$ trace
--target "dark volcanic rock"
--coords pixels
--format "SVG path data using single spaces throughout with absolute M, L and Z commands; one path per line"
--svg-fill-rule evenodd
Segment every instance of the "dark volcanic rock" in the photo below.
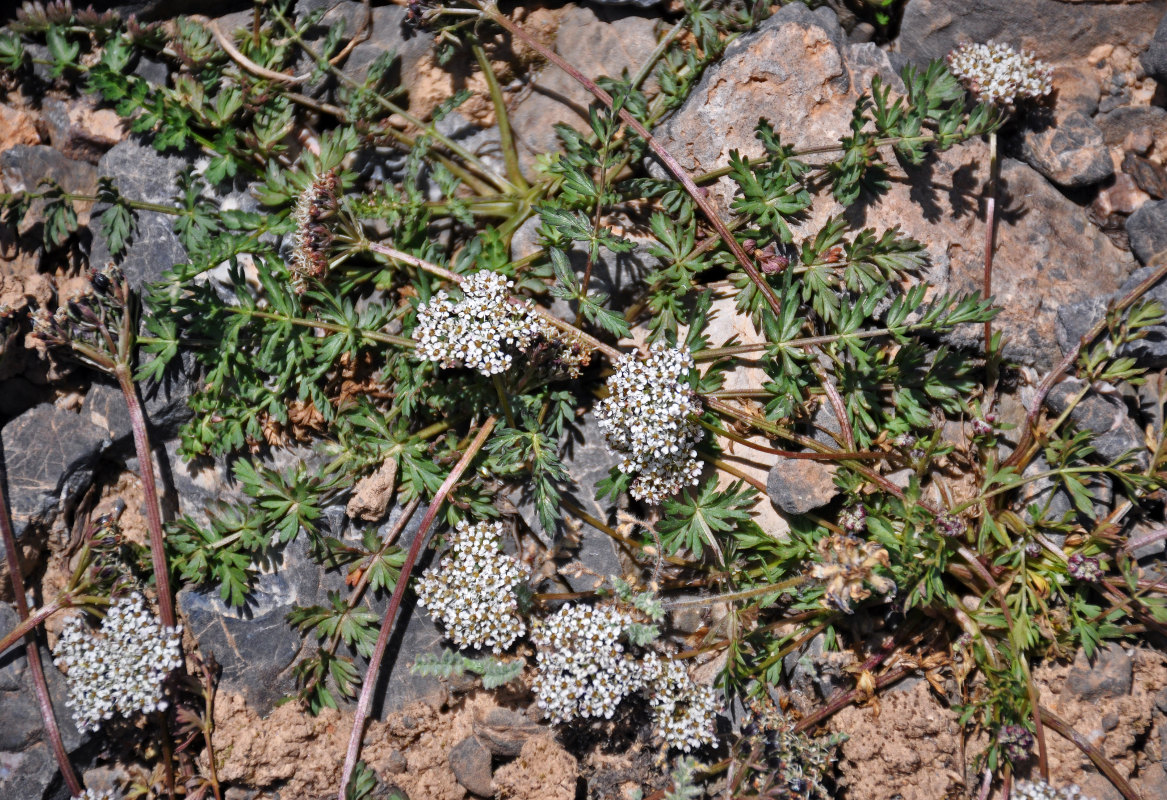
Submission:
M 1159 81 L 1167 83 L 1167 13 L 1160 20 L 1149 45 L 1141 56 L 1141 62 L 1147 74 Z
M 1114 174 L 1114 168 L 1100 128 L 1090 117 L 1078 110 L 1050 119 L 1048 125 L 1027 129 L 1022 141 L 1021 154 L 1024 160 L 1052 181 L 1066 188 L 1079 188 L 1099 183 Z
M 1145 470 L 1148 460 L 1142 434 L 1122 400 L 1114 396 L 1089 391 L 1070 413 L 1069 422 L 1079 430 L 1087 430 L 1095 434 L 1092 443 L 1100 458 L 1108 462 L 1131 450 L 1136 451 L 1135 463 Z M 1046 403 L 1056 414 L 1064 412 L 1070 401 L 1083 387 L 1083 383 L 1076 379 L 1067 379 L 1055 386 L 1046 398 Z
M 1167 199 L 1145 203 L 1127 219 L 1126 228 L 1132 250 L 1141 263 L 1149 264 L 1154 257 L 1167 251 Z
M 59 513 L 71 507 L 79 493 L 89 486 L 99 455 L 108 442 L 106 431 L 76 413 L 60 409 L 49 402 L 32 408 L 11 421 L 0 431 L 7 474 L 9 500 L 17 538 L 32 525 L 50 525 Z
M 54 782 L 59 783 L 57 763 L 47 743 L 24 647 L 20 646 L 0 656 L 0 797 L 39 800 Z M 78 731 L 66 706 L 67 692 L 64 676 L 54 666 L 49 652 L 43 645 L 40 649 L 41 660 L 53 705 L 54 713 L 66 750 L 72 753 L 83 744 L 83 735 Z M 18 620 L 15 608 L 0 602 L 0 631 L 6 632 L 14 628 Z
M 183 157 L 162 155 L 152 147 L 133 138 L 118 144 L 102 157 L 98 165 L 98 173 L 104 177 L 112 177 L 115 185 L 122 195 L 130 199 L 163 204 L 174 204 L 178 193 L 177 180 L 179 173 L 190 172 L 191 164 Z M 119 264 L 134 288 L 139 289 L 146 283 L 158 280 L 166 269 L 189 259 L 173 228 L 173 216 L 140 209 L 136 214 L 137 226 L 128 248 Z M 94 226 L 90 262 L 100 268 L 113 261 L 106 237 L 99 226 Z M 93 213 L 100 214 L 105 208 L 99 204 Z
M 1099 44 L 1126 44 L 1137 53 L 1149 43 L 1164 6 L 1161 1 L 1124 3 L 1105 2 L 1097 3 L 1062 2 L 1058 0 L 1031 0 L 1022 4 L 1012 0 L 909 0 L 904 9 L 897 45 L 900 53 L 917 64 L 943 57 L 963 41 L 984 42 L 994 39 L 1035 51 L 1039 58 L 1056 62 L 1082 59 Z

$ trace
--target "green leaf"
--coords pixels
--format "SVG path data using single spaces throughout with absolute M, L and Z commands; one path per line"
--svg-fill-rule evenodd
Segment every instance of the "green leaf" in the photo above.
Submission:
M 757 491 L 739 481 L 723 490 L 719 489 L 717 476 L 712 476 L 705 484 L 696 498 L 690 490 L 685 490 L 678 500 L 666 500 L 663 505 L 664 517 L 657 523 L 656 530 L 660 535 L 666 551 L 671 555 L 684 548 L 690 551 L 695 558 L 700 558 L 706 545 L 718 552 L 722 550 L 718 537 L 736 530 L 751 520 L 748 509 L 756 502 Z

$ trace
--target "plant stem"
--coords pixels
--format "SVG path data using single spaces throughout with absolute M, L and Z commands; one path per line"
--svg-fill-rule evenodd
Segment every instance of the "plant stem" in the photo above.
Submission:
M 1126 800 L 1143 800 L 1140 796 L 1118 772 L 1113 765 L 1098 748 L 1074 729 L 1072 725 L 1045 707 L 1038 707 L 1038 714 L 1044 723 L 1078 747 L 1110 781 Z
M 69 760 L 55 715 L 40 655 L 39 643 L 35 635 L 35 628 L 30 628 L 25 634 L 25 653 L 32 679 L 38 707 L 45 729 L 45 733 L 64 780 L 73 796 L 81 795 L 84 789 Z M 17 613 L 22 622 L 30 619 L 29 607 L 25 593 L 23 576 L 20 566 L 19 551 L 11 521 L 7 495 L 7 474 L 0 456 L 0 531 Z
M 992 272 L 995 247 L 996 215 L 996 204 L 1000 171 L 997 133 L 994 131 L 989 133 L 989 176 L 986 195 L 986 209 L 982 300 L 988 300 L 992 295 Z M 986 379 L 986 391 L 991 394 L 995 388 L 996 378 L 995 360 L 991 357 L 992 329 L 992 319 L 984 322 L 984 342 L 987 374 Z
M 120 359 L 115 368 L 115 375 L 122 390 L 129 414 L 143 492 L 152 563 L 158 597 L 160 617 L 165 626 L 176 627 L 177 623 L 165 554 L 164 535 L 159 499 L 155 480 L 152 453 L 144 414 L 129 364 Z
M 358 759 L 365 727 L 380 664 L 394 629 L 394 619 L 403 598 L 411 571 L 424 545 L 428 542 L 430 529 L 443 503 L 488 438 L 498 419 L 492 415 L 483 424 L 461 458 L 439 488 L 422 520 L 401 568 L 400 573 L 383 620 L 357 704 L 338 791 L 338 800 L 346 800 L 346 791 Z
M 0 655 L 4 654 L 7 650 L 32 631 L 41 623 L 57 612 L 74 606 L 66 593 L 38 608 L 35 613 L 28 614 L 28 607 L 25 601 L 25 614 L 18 625 L 7 634 L 0 638 Z
M 354 328 L 312 319 L 294 317 L 237 306 L 223 306 L 222 309 L 228 312 L 281 322 L 285 322 L 302 327 L 317 328 L 337 333 L 354 333 L 367 340 L 409 348 L 416 348 L 416 343 L 412 339 L 379 332 Z
M 471 47 L 478 64 L 484 75 L 494 109 L 500 137 L 500 144 L 509 181 L 522 193 L 530 188 L 521 170 L 516 143 L 509 121 L 509 117 L 502 91 L 490 62 L 480 42 L 474 39 Z

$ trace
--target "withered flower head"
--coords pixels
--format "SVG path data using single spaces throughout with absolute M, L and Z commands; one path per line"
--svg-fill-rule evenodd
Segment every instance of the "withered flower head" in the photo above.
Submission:
M 333 169 L 315 178 L 300 196 L 292 216 L 297 225 L 293 240 L 293 247 L 290 268 L 294 287 L 299 294 L 306 291 L 309 279 L 321 279 L 327 274 L 329 249 L 333 240 L 332 232 L 324 222 L 337 209 L 340 183 L 337 171 Z
M 874 592 L 882 595 L 893 594 L 897 588 L 893 580 L 874 573 L 876 567 L 890 567 L 888 552 L 876 543 L 846 535 L 834 534 L 819 541 L 817 548 L 821 560 L 810 568 L 812 577 L 825 583 L 825 593 L 821 602 L 827 607 L 834 607 L 846 613 L 852 613 L 852 602 L 865 600 Z

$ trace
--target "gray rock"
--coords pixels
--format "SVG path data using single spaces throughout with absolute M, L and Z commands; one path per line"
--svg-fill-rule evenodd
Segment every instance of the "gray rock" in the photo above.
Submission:
M 767 493 L 772 502 L 786 514 L 803 514 L 827 504 L 840 493 L 834 482 L 836 468 L 833 464 L 805 459 L 780 459 L 770 470 L 767 480 Z
M 1021 154 L 1024 160 L 1052 181 L 1066 188 L 1079 188 L 1099 183 L 1113 175 L 1114 168 L 1100 128 L 1090 117 L 1079 111 L 1072 112 L 1048 119 L 1048 125 L 1027 128 L 1022 139 Z
M 390 77 L 402 77 L 401 84 L 407 91 L 410 87 L 408 77 L 415 74 L 418 67 L 429 53 L 433 43 L 433 36 L 430 32 L 406 24 L 407 9 L 397 4 L 372 8 L 372 31 L 369 38 L 355 46 L 343 65 L 344 73 L 358 82 L 365 80 L 370 66 L 385 53 L 395 53 L 399 61 L 399 68 L 395 76 L 391 70 Z M 355 34 L 364 17 L 363 4 L 349 0 L 340 3 L 335 0 L 308 0 L 304 5 L 329 8 L 320 24 L 325 28 L 341 17 L 346 20 L 346 37 Z
M 904 9 L 897 46 L 900 52 L 919 65 L 943 57 L 963 41 L 984 42 L 993 39 L 1032 50 L 1041 58 L 1053 62 L 1082 60 L 1099 44 L 1125 44 L 1136 53 L 1150 42 L 1158 17 L 1151 8 L 1163 9 L 1162 3 L 1068 3 L 1057 0 L 1032 0 L 1023 4 L 1011 0 L 909 0 Z
M 192 389 L 195 364 L 179 356 L 160 382 L 139 382 L 139 393 L 150 434 L 155 439 L 169 438 L 177 434 L 178 428 L 193 416 L 187 401 Z M 129 442 L 132 434 L 130 419 L 123 392 L 117 387 L 103 381 L 92 385 L 84 400 L 81 415 L 107 431 L 115 446 Z
M 1143 265 L 1149 264 L 1154 257 L 1167 251 L 1167 199 L 1145 203 L 1126 219 L 1126 228 L 1132 251 Z
M 6 464 L 10 508 L 17 539 L 32 527 L 50 526 L 60 514 L 69 511 L 91 481 L 99 455 L 108 443 L 106 431 L 77 414 L 45 402 L 25 412 L 5 425 L 0 434 L 3 445 L 2 456 Z
M 133 74 L 141 78 L 154 87 L 165 87 L 169 74 L 169 68 L 166 63 L 141 55 L 134 67 Z
M 491 760 L 491 753 L 474 735 L 470 735 L 453 747 L 448 754 L 448 760 L 451 770 L 459 784 L 475 795 L 489 797 L 493 795 Z
M 563 460 L 573 484 L 563 489 L 563 496 L 582 509 L 606 523 L 614 524 L 615 508 L 608 500 L 603 504 L 595 500 L 597 484 L 609 475 L 609 471 L 619 463 L 619 458 L 606 447 L 590 412 L 583 417 L 578 428 L 578 436 L 568 436 L 563 446 Z M 560 543 L 578 537 L 577 560 L 598 576 L 623 575 L 623 569 L 615 542 L 608 536 L 585 523 L 574 534 L 559 520 L 554 531 L 554 542 Z M 532 498 L 524 492 L 519 494 L 515 504 L 527 525 L 548 544 L 552 544 L 538 519 Z M 585 591 L 595 588 L 595 578 L 590 575 L 568 575 L 567 579 L 573 591 Z
M 568 6 L 564 8 L 554 48 L 557 54 L 593 79 L 604 75 L 619 76 L 624 69 L 635 72 L 644 58 L 655 46 L 654 21 L 631 10 L 617 7 Z M 536 76 L 529 92 L 519 99 L 512 110 L 511 121 L 519 147 L 522 167 L 530 174 L 537 156 L 561 149 L 554 127 L 555 123 L 564 123 L 580 130 L 588 130 L 588 110 L 593 97 L 561 69 L 548 65 Z
M 19 646 L 0 658 L 0 798 L 43 798 L 53 785 L 61 783 L 57 763 L 48 745 L 35 694 L 24 646 Z M 77 750 L 86 739 L 78 730 L 66 705 L 67 689 L 64 677 L 54 666 L 49 651 L 41 645 L 40 655 L 56 719 L 66 750 L 71 753 Z M 0 631 L 10 631 L 16 626 L 18 619 L 15 609 L 6 603 L 0 603 Z
M 752 33 L 737 38 L 727 48 L 722 60 L 708 68 L 687 102 L 653 133 L 684 169 L 694 172 L 723 166 L 734 149 L 753 159 L 763 152 L 753 132 L 760 116 L 766 117 L 782 135 L 783 143 L 800 148 L 835 142 L 849 130 L 859 76 L 848 70 L 846 37 L 833 12 L 824 6 L 812 11 L 802 3 L 786 4 Z M 734 188 L 726 179 L 708 187 L 721 209 L 727 210 Z M 664 176 L 663 167 L 650 161 L 652 172 Z
M 1116 459 L 1128 451 L 1135 451 L 1133 462 L 1143 469 L 1147 466 L 1148 458 L 1142 434 L 1122 400 L 1110 395 L 1105 395 L 1090 390 L 1070 413 L 1069 422 L 1078 429 L 1091 431 L 1094 435 L 1092 443 L 1096 450 L 1098 457 L 1108 462 Z M 1046 398 L 1046 405 L 1058 414 L 1065 411 L 1070 401 L 1081 390 L 1083 383 L 1076 379 L 1067 379 L 1055 386 Z
M 821 632 L 800 648 L 789 653 L 783 658 L 783 667 L 789 678 L 791 689 L 812 697 L 816 692 L 819 697 L 824 699 L 833 697 L 836 693 L 852 686 L 854 679 L 844 668 L 854 663 L 854 657 L 850 652 L 826 651 L 826 635 Z
M 1156 139 L 1167 139 L 1167 110 L 1156 106 L 1122 106 L 1103 114 L 1099 114 L 1094 118 L 1103 134 L 1104 143 L 1109 147 L 1122 147 L 1130 136 L 1149 136 L 1153 142 Z
M 17 416 L 37 404 L 51 400 L 52 394 L 48 387 L 35 385 L 22 376 L 18 375 L 0 382 L 0 427 L 7 420 Z
M 659 262 L 646 251 L 650 240 L 628 235 L 624 237 L 635 240 L 638 247 L 627 252 L 615 252 L 603 246 L 599 248 L 598 256 L 592 267 L 588 290 L 608 294 L 610 307 L 619 307 L 631 298 L 631 294 L 640 290 L 642 280 Z M 523 223 L 515 232 L 511 241 L 511 257 L 516 260 L 529 256 L 542 248 L 541 239 L 538 233 L 542 218 L 534 216 Z M 576 243 L 567 253 L 570 265 L 578 278 L 582 279 L 587 267 L 588 245 Z M 551 306 L 551 312 L 565 319 L 574 319 L 575 306 L 561 299 L 555 299 Z
M 127 2 L 100 4 L 115 12 L 124 20 L 133 14 L 141 21 L 153 21 L 172 18 L 178 15 L 196 13 L 212 16 L 237 5 L 237 0 L 127 0 Z
M 1066 689 L 1086 701 L 1094 701 L 1106 698 L 1122 697 L 1130 694 L 1133 682 L 1133 662 L 1124 649 L 1116 644 L 1110 644 L 1097 651 L 1092 664 L 1080 650 L 1066 679 Z
M 1106 313 L 1106 308 L 1151 276 L 1152 267 L 1143 267 L 1134 272 L 1119 290 L 1111 295 L 1097 297 L 1057 309 L 1057 344 L 1061 346 L 1062 352 L 1068 352 Z M 1167 366 L 1167 325 L 1154 325 L 1144 330 L 1145 336 L 1122 347 L 1118 354 L 1138 359 L 1139 364 L 1157 369 L 1162 366 Z M 1146 301 L 1156 301 L 1167 309 L 1167 283 L 1160 282 L 1141 297 Z
M 1153 273 L 1152 267 L 1144 267 L 1134 272 L 1123 286 L 1115 293 L 1064 306 L 1058 310 L 1057 327 L 1057 340 L 1063 352 L 1068 352 L 1105 314 L 1110 304 L 1128 293 Z M 1136 358 L 1141 365 L 1156 369 L 1167 365 L 1167 325 L 1156 325 L 1144 329 L 1145 336 L 1126 345 L 1120 351 L 1120 355 Z M 1161 282 L 1142 295 L 1144 301 L 1156 301 L 1167 309 L 1167 283 Z
M 1161 82 L 1167 83 L 1167 14 L 1165 14 L 1160 21 L 1147 48 L 1142 54 L 1140 59 L 1144 69 L 1148 75 Z
M 42 145 L 16 145 L 0 153 L 0 172 L 9 192 L 23 191 L 36 192 L 43 189 L 39 185 L 43 179 L 52 180 L 68 192 L 91 195 L 96 191 L 97 171 L 92 164 L 70 159 L 50 146 Z M 44 221 L 45 200 L 37 200 L 32 203 L 19 228 L 21 235 L 40 236 L 40 227 Z M 76 207 L 79 226 L 88 222 L 91 203 L 77 203 Z
M 609 6 L 620 6 L 627 5 L 642 8 L 650 8 L 660 3 L 660 0 L 585 0 L 588 2 L 596 5 Z
M 155 203 L 176 204 L 178 174 L 191 170 L 191 163 L 183 157 L 158 153 L 154 148 L 135 139 L 129 139 L 118 144 L 102 157 L 97 168 L 99 175 L 113 178 L 114 185 L 126 198 Z M 119 265 L 135 289 L 141 289 L 144 284 L 158 280 L 164 271 L 176 264 L 188 262 L 188 256 L 173 228 L 174 217 L 161 213 L 140 210 L 136 212 L 137 226 L 128 248 L 123 254 Z M 100 268 L 113 261 L 106 237 L 99 226 L 94 226 L 90 262 Z M 104 206 L 100 204 L 94 209 L 95 216 L 103 212 Z
M 328 592 L 348 593 L 343 574 L 326 570 L 309 555 L 306 537 L 302 535 L 279 552 L 270 568 L 258 577 L 244 609 L 233 608 L 222 601 L 216 590 L 188 587 L 178 593 L 178 604 L 202 652 L 210 652 L 222 667 L 220 687 L 225 691 L 242 693 L 250 706 L 261 715 L 266 715 L 278 700 L 297 691 L 293 666 L 304 656 L 309 655 L 317 644 L 314 638 L 305 639 L 287 623 L 286 616 L 296 606 L 329 605 Z M 410 670 L 420 653 L 439 653 L 443 636 L 431 620 L 419 610 L 408 596 L 399 613 L 397 628 L 380 669 L 379 687 L 383 687 L 374 703 L 373 713 L 377 715 L 398 711 L 410 703 L 444 692 L 437 678 L 411 675 Z M 400 544 L 408 548 L 425 511 L 420 509 L 401 535 Z M 384 614 L 389 598 L 380 596 L 369 605 L 375 614 Z M 385 524 L 387 530 L 400 518 L 400 509 L 394 509 Z M 364 675 L 368 664 L 358 657 L 357 668 Z M 338 519 L 344 518 L 342 504 Z

